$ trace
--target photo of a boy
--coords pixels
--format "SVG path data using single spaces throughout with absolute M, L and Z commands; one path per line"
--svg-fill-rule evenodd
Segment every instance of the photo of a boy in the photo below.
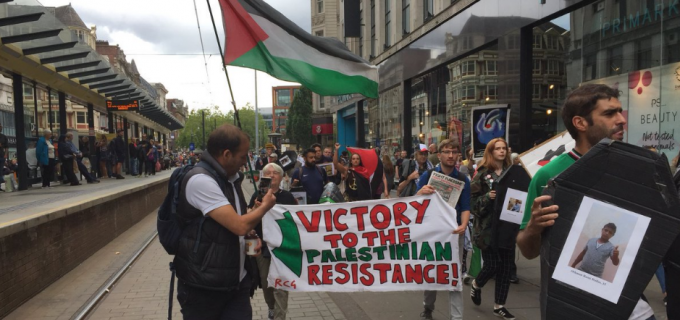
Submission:
M 598 238 L 592 238 L 588 240 L 582 252 L 577 257 L 570 267 L 575 268 L 580 262 L 580 266 L 577 269 L 584 272 L 602 279 L 602 276 L 607 259 L 611 258 L 613 265 L 618 266 L 620 261 L 619 256 L 619 246 L 614 246 L 609 240 L 615 235 L 617 228 L 614 223 L 606 223 L 601 231 L 601 236 Z

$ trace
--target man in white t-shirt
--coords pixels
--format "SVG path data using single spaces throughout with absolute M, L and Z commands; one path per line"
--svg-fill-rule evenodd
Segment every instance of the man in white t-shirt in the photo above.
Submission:
M 264 196 L 260 207 L 246 214 L 246 204 L 241 185 L 244 176 L 239 170 L 248 160 L 248 153 L 250 141 L 245 133 L 233 125 L 226 124 L 211 133 L 207 143 L 207 152 L 203 153 L 200 163 L 186 175 L 182 183 L 178 213 L 181 222 L 185 225 L 174 262 L 179 281 L 177 298 L 181 306 L 184 319 L 252 319 L 252 310 L 249 298 L 254 290 L 254 283 L 259 282 L 254 261 L 245 255 L 244 236 L 250 233 L 274 204 L 276 200 L 271 191 Z M 260 241 L 255 250 L 260 251 Z

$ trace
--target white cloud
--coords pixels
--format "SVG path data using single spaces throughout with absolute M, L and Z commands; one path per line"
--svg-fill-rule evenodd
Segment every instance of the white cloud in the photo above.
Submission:
M 71 4 L 88 26 L 97 25 L 98 40 L 108 40 L 110 44 L 119 44 L 126 54 L 128 61 L 134 59 L 142 76 L 149 82 L 162 82 L 169 91 L 168 97 L 184 99 L 192 109 L 218 105 L 223 112 L 232 111 L 231 100 L 226 79 L 221 65 L 215 37 L 206 2 L 201 0 L 195 0 L 205 49 L 208 68 L 207 76 L 200 42 L 193 0 L 119 0 L 115 1 L 87 0 L 39 0 L 45 6 L 59 6 Z M 254 70 L 228 66 L 229 74 L 237 106 L 255 105 Z M 307 31 L 311 30 L 310 0 L 266 0 L 269 4 Z M 260 108 L 272 108 L 272 86 L 291 84 L 258 72 L 258 104 Z M 219 4 L 217 0 L 210 0 L 220 39 L 224 39 Z

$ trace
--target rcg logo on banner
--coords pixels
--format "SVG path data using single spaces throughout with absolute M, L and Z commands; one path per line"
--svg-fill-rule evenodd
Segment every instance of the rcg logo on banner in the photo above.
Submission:
M 405 198 L 307 206 L 276 205 L 263 219 L 264 239 L 273 255 L 268 278 L 269 286 L 290 291 L 393 291 L 416 290 L 461 290 L 458 245 L 458 236 L 451 233 L 457 227 L 455 210 L 442 200 L 438 194 Z

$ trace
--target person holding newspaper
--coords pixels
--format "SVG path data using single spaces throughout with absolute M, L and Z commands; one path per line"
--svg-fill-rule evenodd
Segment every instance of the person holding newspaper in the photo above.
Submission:
M 478 172 L 471 183 L 472 197 L 472 212 L 475 218 L 473 234 L 473 242 L 481 251 L 484 263 L 482 269 L 476 278 L 472 281 L 471 296 L 474 305 L 481 305 L 481 289 L 489 279 L 495 276 L 495 302 L 493 314 L 504 319 L 515 319 L 513 315 L 504 307 L 509 291 L 511 273 L 514 256 L 514 250 L 500 247 L 494 240 L 497 236 L 493 230 L 494 208 L 496 194 L 494 182 L 498 180 L 503 171 L 512 165 L 511 159 L 506 141 L 501 138 L 492 139 L 487 145 L 482 159 L 478 165 Z
M 464 186 L 458 201 L 455 205 L 456 220 L 459 226 L 451 233 L 459 235 L 459 255 L 462 255 L 463 238 L 470 216 L 470 201 L 471 197 L 470 188 L 470 182 L 465 175 L 459 173 L 455 166 L 460 154 L 460 146 L 447 138 L 439 143 L 438 148 L 439 165 L 433 169 L 428 170 L 421 175 L 418 181 L 416 195 L 423 195 L 432 194 L 436 191 L 434 187 L 428 184 L 431 175 L 435 172 L 443 174 L 451 178 L 464 182 Z M 456 320 L 463 319 L 463 308 L 464 304 L 462 295 L 462 291 L 449 291 L 449 304 L 451 319 Z M 432 313 L 434 309 L 434 304 L 436 300 L 436 291 L 424 291 L 424 310 L 420 317 L 423 319 L 432 319 Z

